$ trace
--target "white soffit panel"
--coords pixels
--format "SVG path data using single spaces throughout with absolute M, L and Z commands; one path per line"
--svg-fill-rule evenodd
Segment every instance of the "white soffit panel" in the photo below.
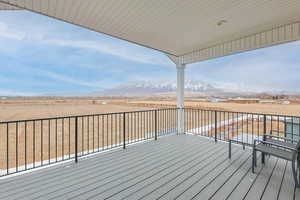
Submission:
M 285 25 L 258 33 L 247 36 L 233 40 L 224 42 L 207 48 L 197 50 L 176 58 L 178 58 L 177 62 L 186 64 L 193 63 L 206 60 L 235 54 L 243 52 L 271 46 L 290 42 L 300 40 L 300 23 L 295 23 L 291 24 Z
M 0 3 L 0 10 L 18 10 L 20 9 L 14 6 L 9 5 L 4 3 Z
M 148 47 L 162 51 L 172 56 L 173 60 L 178 60 L 183 63 L 190 63 L 231 54 L 286 42 L 299 40 L 300 4 L 300 0 L 181 0 L 0 0 L 0 3 L 5 3 L 10 6 L 29 10 L 87 28 Z

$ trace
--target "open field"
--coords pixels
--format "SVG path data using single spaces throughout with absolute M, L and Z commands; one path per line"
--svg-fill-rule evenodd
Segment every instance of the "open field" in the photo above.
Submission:
M 130 111 L 145 110 L 153 108 L 168 107 L 176 107 L 176 99 L 164 100 L 126 99 L 94 98 L 28 98 L 24 99 L 21 98 L 17 99 L 0 99 L 0 121 L 20 120 L 27 119 L 38 118 L 57 117 L 73 115 L 80 115 L 102 113 L 121 112 Z M 250 104 L 226 103 L 220 102 L 216 103 L 191 101 L 187 100 L 185 105 L 188 107 L 209 109 L 210 110 L 221 110 L 237 112 L 263 113 L 270 114 L 276 114 L 300 116 L 300 104 L 291 104 L 287 105 L 279 104 L 258 104 L 260 103 Z
M 290 104 L 286 105 L 282 104 L 263 104 L 261 103 L 245 104 L 221 102 L 214 103 L 212 102 L 204 102 L 186 101 L 185 106 L 187 107 L 200 108 L 212 110 L 222 110 L 236 112 L 244 112 L 257 113 L 272 114 L 291 115 L 300 116 L 300 104 Z M 175 100 L 171 101 L 158 101 L 136 100 L 130 100 L 129 103 L 136 106 L 140 105 L 141 106 L 149 106 L 149 107 L 157 105 L 169 107 L 172 106 L 176 106 L 176 104 Z
M 126 136 L 125 141 L 128 142 L 149 138 L 153 138 L 153 134 L 155 130 L 155 122 L 154 124 L 155 113 L 151 111 L 127 114 L 124 121 L 123 113 L 108 115 L 98 115 L 98 114 L 120 112 L 148 110 L 155 108 L 175 107 L 175 100 L 165 100 L 125 99 L 79 98 L 28 98 L 24 99 L 0 99 L 0 121 L 27 120 L 31 119 L 80 115 L 97 114 L 93 116 L 79 117 L 77 125 L 78 131 L 78 151 L 82 154 L 87 154 L 95 151 L 117 146 L 122 146 L 124 129 L 123 126 L 125 123 L 126 131 Z M 5 170 L 26 165 L 30 166 L 50 163 L 74 157 L 75 148 L 75 117 L 61 119 L 40 120 L 16 123 L 0 124 L 0 170 L 5 174 Z M 217 128 L 211 127 L 215 120 L 213 112 L 200 113 L 192 112 L 186 115 L 186 122 L 185 126 L 191 133 L 209 136 L 213 136 L 216 129 L 219 133 L 217 136 L 226 140 L 241 133 L 247 133 L 258 136 L 263 134 L 263 120 L 257 116 L 251 116 L 248 121 L 246 117 L 239 120 L 242 116 L 232 113 L 227 115 L 226 111 L 294 115 L 300 116 L 300 104 L 281 105 L 277 104 L 248 104 L 226 103 L 194 102 L 186 102 L 186 107 L 225 111 L 217 116 L 217 122 L 221 123 Z M 176 129 L 177 115 L 176 110 L 158 112 L 157 121 L 157 130 L 162 132 Z M 275 117 L 272 122 L 268 121 L 266 124 L 267 131 L 274 129 L 284 131 L 284 124 Z M 202 128 L 207 126 L 206 130 Z M 224 122 L 228 124 L 221 124 Z

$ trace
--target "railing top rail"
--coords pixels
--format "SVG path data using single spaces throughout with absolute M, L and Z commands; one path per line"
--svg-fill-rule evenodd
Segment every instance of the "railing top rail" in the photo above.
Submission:
M 300 118 L 300 114 L 299 116 L 291 115 L 275 114 L 267 113 L 263 113 L 247 112 L 232 111 L 216 110 L 205 109 L 199 108 L 182 108 L 185 109 L 195 110 L 210 111 L 224 112 L 233 113 L 243 114 L 258 115 L 267 115 L 274 116 L 283 117 L 296 118 Z
M 89 117 L 98 116 L 113 115 L 127 113 L 125 114 L 134 113 L 138 113 L 155 111 L 174 110 L 180 109 L 197 110 L 207 111 L 214 112 L 235 113 L 240 114 L 244 114 L 257 115 L 261 116 L 266 115 L 278 117 L 295 118 L 300 118 L 300 116 L 289 115 L 277 114 L 260 113 L 250 112 L 229 111 L 219 110 L 214 110 L 198 108 L 189 108 L 191 107 L 185 108 L 177 108 L 171 107 L 169 108 L 162 108 L 156 109 L 140 110 L 130 111 L 120 112 L 100 113 L 89 114 L 83 115 L 73 115 L 57 117 L 39 118 L 35 118 L 31 119 L 4 121 L 0 121 L 0 124 L 19 123 L 25 122 L 38 121 L 66 119 L 80 117 Z
M 179 108 L 158 108 L 160 109 L 156 109 L 140 110 L 131 111 L 119 112 L 102 113 L 98 113 L 83 115 L 73 115 L 57 117 L 39 118 L 28 119 L 24 120 L 18 120 L 4 121 L 0 121 L 0 124 L 19 123 L 26 122 L 37 121 L 54 120 L 73 118 L 80 117 L 89 117 L 98 116 L 111 115 L 120 114 L 127 113 L 125 114 L 133 113 L 137 113 L 146 112 L 155 111 L 172 110 L 176 110 Z

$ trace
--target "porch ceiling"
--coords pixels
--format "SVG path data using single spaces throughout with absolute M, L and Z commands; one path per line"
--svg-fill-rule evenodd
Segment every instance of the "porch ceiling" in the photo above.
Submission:
M 123 1 L 97 0 L 0 0 L 0 9 L 25 9 L 88 28 L 97 32 L 103 33 L 161 51 L 171 55 L 174 60 L 185 64 L 213 58 L 282 43 L 298 40 L 300 39 L 300 0 L 294 0 L 188 0 L 184 1 L 180 0 L 158 0 L 154 1 L 144 0 L 121 0 Z

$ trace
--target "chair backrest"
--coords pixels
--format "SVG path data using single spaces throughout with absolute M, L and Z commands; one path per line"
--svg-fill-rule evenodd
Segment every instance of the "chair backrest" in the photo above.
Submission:
M 296 148 L 299 152 L 300 150 L 300 138 L 297 143 Z

